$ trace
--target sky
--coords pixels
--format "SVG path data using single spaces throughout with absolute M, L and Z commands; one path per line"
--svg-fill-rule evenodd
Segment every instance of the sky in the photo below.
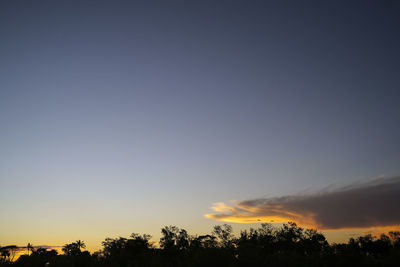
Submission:
M 297 220 L 300 224 L 326 230 L 329 239 L 346 241 L 354 231 L 364 231 L 373 227 L 389 227 L 400 224 L 400 217 L 387 215 L 400 210 L 394 206 L 400 194 L 400 107 L 399 103 L 400 91 L 400 3 L 392 1 L 0 1 L 0 178 L 0 245 L 60 245 L 80 239 L 92 250 L 98 249 L 106 237 L 128 236 L 132 233 L 148 233 L 158 240 L 162 226 L 175 224 L 194 234 L 210 232 L 213 225 L 228 222 L 238 229 L 256 225 L 262 221 Z M 361 220 L 345 217 L 357 211 Z M 345 195 L 350 204 L 336 201 Z M 338 214 L 343 206 L 354 207 Z M 308 215 L 314 218 L 311 222 L 302 220 Z M 310 205 L 316 201 L 327 205 Z

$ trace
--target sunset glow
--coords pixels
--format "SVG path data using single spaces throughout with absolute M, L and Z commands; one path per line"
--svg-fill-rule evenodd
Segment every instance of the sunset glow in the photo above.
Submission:
M 329 244 L 346 242 L 368 234 L 376 241 L 383 232 L 400 231 L 400 27 L 400 5 L 394 1 L 278 1 L 47 1 L 23 1 L 0 1 L 0 267 L 12 257 L 6 254 L 14 249 L 18 252 L 15 258 L 43 247 L 41 257 L 53 248 L 72 257 L 97 255 L 106 258 L 105 247 L 142 245 L 143 251 L 155 254 L 170 250 L 170 243 L 161 241 L 168 231 L 186 241 L 179 245 L 179 251 L 191 244 L 197 249 L 236 248 L 241 233 L 260 228 L 264 222 L 279 227 L 293 221 L 299 227 L 316 229 L 326 236 L 327 242 L 315 232 L 305 230 L 320 246 L 316 253 L 305 251 L 304 255 L 320 255 Z M 380 240 L 393 250 L 397 245 L 396 236 Z M 263 266 L 249 260 L 236 266 Z M 132 257 L 120 266 L 135 266 Z M 306 241 L 299 237 L 296 242 L 305 246 Z M 224 232 L 231 240 L 217 236 Z M 274 265 L 264 258 L 261 263 Z M 27 243 L 35 247 L 28 252 Z M 377 257 L 385 258 L 382 251 Z

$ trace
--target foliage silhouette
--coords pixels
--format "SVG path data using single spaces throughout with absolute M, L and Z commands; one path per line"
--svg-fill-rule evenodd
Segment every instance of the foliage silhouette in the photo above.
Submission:
M 32 251 L 33 247 L 31 243 L 28 243 L 27 246 L 28 255 L 29 257 L 29 252 Z
M 18 247 L 14 245 L 8 245 L 10 246 L 0 247 L 0 262 L 12 262 L 18 249 Z
M 78 256 L 82 254 L 81 248 L 86 248 L 86 246 L 83 241 L 79 240 L 78 241 L 68 244 L 64 245 L 62 249 L 65 255 L 70 256 Z
M 214 227 L 211 234 L 196 236 L 189 235 L 187 231 L 174 226 L 166 226 L 161 229 L 161 236 L 158 247 L 150 241 L 151 235 L 133 233 L 130 237 L 106 238 L 102 243 L 103 249 L 92 254 L 87 251 L 82 251 L 85 247 L 84 242 L 80 240 L 64 245 L 62 249 L 64 254 L 58 255 L 57 251 L 40 248 L 33 249 L 30 245 L 31 254 L 21 256 L 17 261 L 12 262 L 10 254 L 18 248 L 14 246 L 0 247 L 0 266 L 24 267 L 29 266 L 88 267 L 102 267 L 169 266 L 233 266 L 237 267 L 246 266 L 387 266 L 397 266 L 400 259 L 400 232 L 390 232 L 377 237 L 370 235 L 361 236 L 357 238 L 350 238 L 349 242 L 344 244 L 329 244 L 323 234 L 312 229 L 305 229 L 298 226 L 294 222 L 290 222 L 277 229 L 267 222 L 256 229 L 241 231 L 238 237 L 233 235 L 232 227 L 226 224 Z

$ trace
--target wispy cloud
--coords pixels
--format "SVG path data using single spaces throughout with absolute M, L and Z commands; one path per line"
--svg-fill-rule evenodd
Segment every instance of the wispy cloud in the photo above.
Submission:
M 215 203 L 212 208 L 216 213 L 204 215 L 208 218 L 221 221 L 242 223 L 261 222 L 281 222 L 294 221 L 304 226 L 326 229 L 363 228 L 383 226 L 400 225 L 400 177 L 386 178 L 381 177 L 369 182 L 360 183 L 335 189 L 323 190 L 305 195 L 296 195 L 240 201 L 231 205 L 227 205 L 224 203 Z

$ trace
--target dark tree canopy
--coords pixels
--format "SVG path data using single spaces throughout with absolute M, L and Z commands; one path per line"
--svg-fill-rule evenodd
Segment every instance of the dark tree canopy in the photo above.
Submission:
M 51 250 L 44 248 L 36 248 L 30 245 L 31 254 L 22 256 L 16 261 L 12 262 L 12 255 L 18 248 L 26 251 L 26 247 L 19 248 L 15 246 L 0 247 L 0 266 L 30 266 L 34 267 L 45 266 L 74 267 L 89 266 L 98 267 L 171 266 L 233 266 L 237 267 L 246 266 L 388 266 L 397 266 L 400 259 L 400 232 L 390 232 L 377 237 L 370 235 L 361 236 L 357 238 L 350 238 L 348 243 L 342 244 L 329 244 L 323 234 L 313 229 L 305 229 L 290 222 L 278 228 L 266 223 L 256 229 L 252 228 L 240 232 L 240 236 L 235 236 L 231 226 L 226 224 L 215 226 L 210 234 L 197 236 L 191 235 L 184 229 L 173 226 L 166 226 L 160 230 L 162 235 L 158 244 L 152 244 L 150 235 L 133 233 L 130 237 L 106 238 L 102 243 L 103 249 L 92 254 L 85 250 L 85 243 L 80 240 L 62 246 L 63 255 L 59 255 L 56 250 Z

